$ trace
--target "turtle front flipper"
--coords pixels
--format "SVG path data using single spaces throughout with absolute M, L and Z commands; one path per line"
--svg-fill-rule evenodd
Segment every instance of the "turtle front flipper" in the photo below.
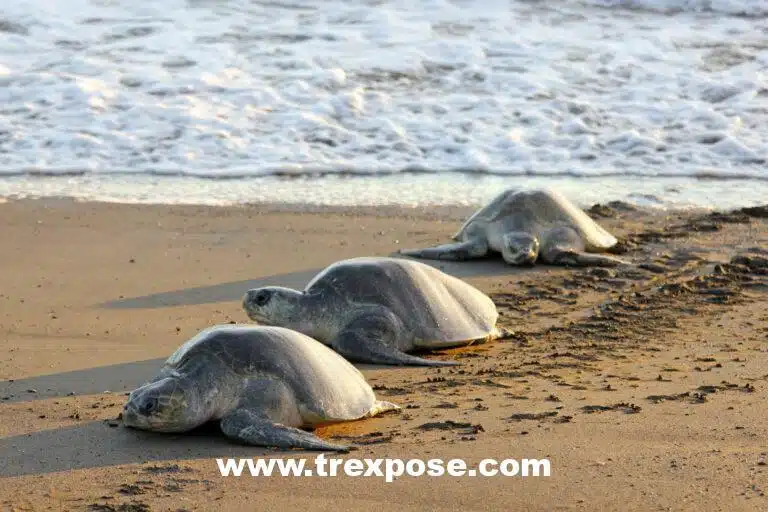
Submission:
M 441 245 L 435 247 L 398 251 L 399 254 L 415 258 L 436 260 L 457 261 L 461 261 L 479 258 L 487 255 L 488 251 L 488 246 L 487 241 L 480 239 L 471 240 Z
M 406 335 L 404 327 L 394 314 L 383 308 L 369 308 L 358 314 L 346 325 L 332 342 L 331 346 L 339 353 L 348 359 L 357 362 L 388 365 L 430 366 L 434 367 L 449 366 L 457 366 L 458 362 L 431 360 L 410 355 L 400 350 L 397 346 L 397 341 Z
M 263 413 L 246 409 L 238 409 L 223 418 L 220 423 L 221 430 L 226 436 L 244 444 L 288 449 L 293 448 L 321 451 L 349 452 L 349 447 L 326 442 L 310 432 L 276 423 L 267 418 Z

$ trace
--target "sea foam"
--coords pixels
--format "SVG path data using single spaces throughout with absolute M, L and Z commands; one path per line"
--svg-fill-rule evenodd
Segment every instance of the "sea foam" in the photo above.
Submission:
M 222 178 L 329 173 L 381 174 L 413 171 L 439 173 L 451 171 L 519 176 L 711 176 L 766 181 L 768 154 L 768 43 L 768 5 L 765 1 L 685 0 L 480 1 L 454 0 L 352 2 L 331 0 L 256 1 L 250 0 L 167 0 L 160 2 L 116 0 L 29 0 L 0 6 L 0 175 L 165 175 Z

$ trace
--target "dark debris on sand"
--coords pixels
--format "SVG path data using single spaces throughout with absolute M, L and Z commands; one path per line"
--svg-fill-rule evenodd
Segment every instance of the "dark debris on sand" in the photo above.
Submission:
M 763 206 L 748 207 L 742 208 L 738 211 L 747 215 L 751 217 L 758 218 L 768 218 L 768 205 L 761 205 Z
M 451 420 L 445 420 L 447 421 L 429 422 L 414 428 L 425 431 L 441 430 L 446 431 L 457 431 L 461 434 L 475 434 L 485 431 L 482 425 L 478 424 L 474 424 L 467 422 L 458 422 Z
M 743 386 L 723 381 L 720 385 L 704 385 L 700 386 L 694 391 L 665 395 L 650 395 L 645 398 L 653 403 L 660 403 L 666 401 L 681 401 L 694 404 L 704 403 L 708 401 L 707 396 L 721 391 L 739 391 L 748 393 L 752 393 L 757 390 L 753 385 L 748 383 Z
M 133 502 L 129 503 L 125 503 L 116 505 L 102 504 L 91 504 L 86 507 L 89 512 L 148 512 L 152 509 L 146 503 L 138 502 Z
M 626 414 L 634 414 L 639 413 L 643 408 L 632 403 L 622 402 L 610 406 L 594 405 L 589 405 L 581 407 L 581 409 L 584 413 L 589 414 L 608 411 L 618 411 L 623 412 Z
M 768 258 L 755 254 L 737 254 L 727 263 L 715 265 L 709 272 L 691 277 L 670 272 L 657 278 L 645 286 L 636 286 L 634 291 L 620 294 L 617 298 L 606 301 L 599 305 L 597 310 L 582 320 L 563 327 L 557 326 L 548 329 L 544 334 L 554 339 L 570 340 L 575 336 L 594 342 L 611 342 L 620 343 L 626 340 L 648 339 L 656 335 L 678 328 L 680 319 L 697 314 L 703 309 L 711 305 L 735 304 L 747 301 L 744 290 L 768 285 Z M 611 344 L 602 347 L 611 350 Z
M 184 472 L 193 472 L 194 470 L 190 468 L 181 466 L 177 464 L 169 464 L 161 466 L 159 465 L 148 466 L 142 469 L 143 472 L 154 474 L 181 473 Z
M 513 414 L 506 419 L 511 421 L 515 421 L 536 420 L 536 421 L 545 419 L 557 416 L 559 413 L 556 411 L 544 411 L 546 412 L 534 413 L 521 413 Z
M 373 390 L 378 392 L 382 392 L 382 394 L 390 396 L 403 395 L 409 394 L 409 391 L 407 389 L 400 387 L 391 387 L 384 385 L 375 385 L 371 387 Z
M 584 211 L 594 219 L 607 218 L 613 218 L 619 215 L 620 213 L 637 211 L 637 208 L 630 204 L 622 201 L 612 201 L 606 204 L 596 203 L 596 204 Z

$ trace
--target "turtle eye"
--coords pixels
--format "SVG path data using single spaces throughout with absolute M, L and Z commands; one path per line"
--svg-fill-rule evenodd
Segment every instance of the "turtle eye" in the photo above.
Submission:
M 261 291 L 256 294 L 256 295 L 254 299 L 255 304 L 258 306 L 263 306 L 267 304 L 269 302 L 270 298 L 270 293 L 266 291 Z
M 153 397 L 146 400 L 140 409 L 143 414 L 148 414 L 158 409 L 158 399 Z

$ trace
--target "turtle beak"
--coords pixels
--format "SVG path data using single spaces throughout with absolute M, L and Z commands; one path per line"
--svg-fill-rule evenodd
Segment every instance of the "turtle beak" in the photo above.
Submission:
M 253 320 L 252 312 L 253 290 L 249 290 L 244 296 L 242 302 L 242 306 L 249 318 Z
M 121 416 L 123 425 L 127 427 L 138 427 L 139 423 L 138 416 L 133 408 L 126 404 L 124 408 Z
M 538 257 L 539 252 L 538 247 L 538 242 L 536 242 L 536 243 L 532 245 L 528 252 L 526 256 L 526 263 L 532 264 L 536 264 L 535 263 Z
M 514 262 L 516 265 L 525 266 L 533 266 L 535 263 L 537 258 L 537 254 L 534 250 L 530 250 L 524 253 L 523 252 L 519 253 Z

